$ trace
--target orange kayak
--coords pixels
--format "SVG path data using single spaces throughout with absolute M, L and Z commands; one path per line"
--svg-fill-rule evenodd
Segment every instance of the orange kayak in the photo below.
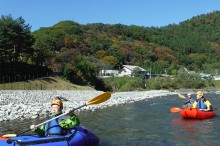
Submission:
M 203 111 L 196 108 L 188 108 L 190 107 L 181 109 L 180 114 L 182 117 L 182 118 L 193 119 L 207 119 L 212 118 L 216 116 L 216 113 L 213 111 Z

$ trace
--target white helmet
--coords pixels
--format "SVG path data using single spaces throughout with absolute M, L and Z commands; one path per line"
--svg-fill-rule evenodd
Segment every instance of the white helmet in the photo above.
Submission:
M 187 96 L 191 96 L 191 93 L 188 93 Z

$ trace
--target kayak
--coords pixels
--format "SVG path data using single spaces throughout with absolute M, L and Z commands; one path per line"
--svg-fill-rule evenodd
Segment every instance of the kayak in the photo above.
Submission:
M 189 108 L 184 108 L 180 110 L 180 116 L 181 114 L 182 118 L 193 119 L 207 119 L 212 118 L 216 116 L 216 113 L 213 111 L 204 111 L 196 108 L 192 108 L 188 107 Z
M 87 128 L 83 126 L 76 126 L 75 128 L 70 131 L 67 135 L 61 136 L 42 137 L 40 137 L 37 135 L 27 135 L 19 136 L 11 138 L 7 139 L 9 138 L 0 137 L 0 146 L 30 146 L 28 145 L 35 146 L 97 146 L 99 145 L 99 141 L 98 137 L 94 134 Z

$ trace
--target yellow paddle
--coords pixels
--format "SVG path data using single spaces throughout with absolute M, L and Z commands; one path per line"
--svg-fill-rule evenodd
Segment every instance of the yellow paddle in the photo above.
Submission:
M 170 110 L 171 113 L 176 113 L 181 111 L 181 109 L 177 107 L 174 107 L 170 108 Z M 183 99 L 187 98 L 183 95 L 179 93 L 180 94 L 178 94 L 180 98 L 185 98 Z
M 185 98 L 183 99 L 187 98 L 183 95 L 179 93 L 180 94 L 178 94 L 180 98 Z
M 1 137 L 7 138 L 16 137 L 16 134 L 6 134 L 2 136 Z
M 78 107 L 71 110 L 70 112 L 74 112 L 74 111 L 83 107 L 86 106 L 94 104 L 97 104 L 107 101 L 109 98 L 110 100 L 111 94 L 110 92 L 106 92 L 104 93 L 99 95 L 92 99 L 88 101 L 84 104 Z M 19 134 L 6 134 L 1 137 L 9 138 L 18 136 L 23 134 L 31 130 L 32 129 L 29 129 Z M 63 116 L 67 114 L 68 113 L 64 113 L 58 116 L 48 120 L 39 124 L 35 126 L 36 128 L 40 126 L 53 120 Z

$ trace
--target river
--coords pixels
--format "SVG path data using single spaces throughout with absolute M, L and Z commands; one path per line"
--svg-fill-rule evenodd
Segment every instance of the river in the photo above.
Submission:
M 220 94 L 208 93 L 205 96 L 212 104 L 217 115 L 215 118 L 204 120 L 190 120 L 182 119 L 179 113 L 170 113 L 170 107 L 180 107 L 184 101 L 184 99 L 179 98 L 178 95 L 172 95 L 157 97 L 154 98 L 118 106 L 114 106 L 103 109 L 99 109 L 95 111 L 82 111 L 76 114 L 80 117 L 81 124 L 93 131 L 100 139 L 100 146 L 173 146 L 177 145 L 180 146 L 192 146 L 199 145 L 214 146 L 220 145 L 220 138 L 219 140 L 220 132 L 219 119 L 220 111 L 217 109 L 220 108 Z M 47 119 L 36 119 L 34 120 L 1 122 L 1 129 L 0 134 L 19 133 L 28 129 L 30 124 L 34 123 L 37 124 L 46 120 Z M 195 94 L 193 96 L 195 100 Z

